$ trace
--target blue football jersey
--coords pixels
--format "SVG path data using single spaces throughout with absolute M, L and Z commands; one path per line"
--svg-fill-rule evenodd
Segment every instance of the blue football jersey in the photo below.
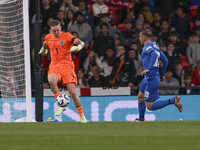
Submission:
M 168 63 L 168 61 L 166 57 L 163 52 L 161 52 L 159 48 L 156 44 L 155 42 L 150 42 L 148 43 L 143 47 L 142 52 L 142 60 L 143 68 L 144 70 L 148 69 L 150 71 L 144 76 L 147 78 L 152 76 L 159 75 L 159 60 L 163 61 L 163 65 L 164 67 L 162 71 L 161 75 L 164 76 Z M 151 53 L 153 52 L 157 53 L 156 54 L 154 59 L 154 56 L 152 61 L 152 57 Z

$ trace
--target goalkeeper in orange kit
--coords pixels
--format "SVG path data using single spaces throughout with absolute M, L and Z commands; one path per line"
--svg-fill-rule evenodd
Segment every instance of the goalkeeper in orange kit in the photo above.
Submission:
M 80 116 L 80 121 L 83 123 L 87 123 L 87 121 L 84 115 L 83 111 L 83 107 L 80 99 L 76 92 L 77 78 L 75 73 L 75 69 L 74 64 L 71 57 L 71 52 L 75 52 L 79 51 L 83 48 L 85 44 L 80 40 L 69 33 L 67 32 L 62 32 L 60 22 L 56 20 L 55 20 L 51 22 L 51 31 L 52 33 L 46 35 L 45 37 L 45 41 L 43 44 L 43 46 L 40 51 L 39 54 L 44 54 L 48 52 L 48 49 L 50 49 L 51 59 L 51 61 L 48 74 L 48 80 L 55 97 L 56 99 L 60 94 L 60 92 L 58 88 L 57 84 L 61 79 L 63 80 L 63 84 L 66 85 L 69 94 L 73 100 L 77 110 Z M 59 107 L 58 111 L 56 112 L 56 116 L 60 116 L 65 109 L 65 107 Z M 78 46 L 73 46 L 75 44 Z

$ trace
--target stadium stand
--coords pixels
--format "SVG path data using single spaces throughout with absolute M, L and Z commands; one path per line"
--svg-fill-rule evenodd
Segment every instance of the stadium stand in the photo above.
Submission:
M 135 32 L 139 32 L 135 27 L 135 23 L 138 18 L 137 14 L 136 16 L 136 11 L 138 15 L 139 14 L 143 12 L 143 6 L 145 6 L 148 1 L 149 0 L 141 0 L 134 2 L 131 0 L 117 0 L 119 1 L 106 0 L 105 2 L 104 0 L 104 5 L 107 9 L 106 13 L 110 13 L 109 16 L 109 22 L 114 28 L 115 29 L 119 29 L 121 32 L 125 30 L 125 27 L 124 20 L 129 19 L 131 19 L 127 17 L 135 15 L 135 19 L 131 18 L 132 26 L 132 30 Z M 197 10 L 199 6 L 195 1 L 191 1 L 187 3 L 191 12 L 185 12 L 189 14 L 183 14 L 188 16 L 190 20 L 190 30 L 192 30 L 192 33 L 197 33 L 200 37 L 200 33 L 198 28 L 193 28 L 195 27 L 194 23 L 194 19 L 196 16 Z M 187 58 L 184 54 L 180 53 L 179 53 L 184 69 L 192 74 L 189 62 L 188 62 Z M 87 3 L 87 10 L 93 17 L 94 21 L 99 22 L 95 19 L 99 17 L 101 15 L 97 14 L 93 15 L 89 8 L 97 1 L 94 0 L 88 0 Z M 121 35 L 119 41 L 120 39 L 121 44 L 123 43 L 126 48 L 127 53 L 127 55 L 129 50 L 132 43 L 132 41 L 129 41 L 122 36 Z M 139 42 L 133 42 L 138 45 L 137 46 L 136 54 L 137 54 L 136 58 L 140 63 L 141 57 L 140 52 L 141 54 L 142 47 Z M 156 31 L 149 24 L 148 28 L 152 30 L 157 34 L 156 38 L 158 38 L 157 41 L 156 39 L 157 43 L 161 48 L 161 43 L 163 43 L 162 38 L 161 40 L 160 32 L 156 33 Z M 178 36 L 178 40 L 182 43 L 183 43 L 184 51 L 190 43 L 188 42 L 193 42 L 193 40 L 184 39 L 180 39 Z M 169 32 L 174 30 L 176 31 L 177 30 L 172 27 L 170 27 L 170 21 L 172 21 L 172 16 L 176 16 L 176 10 L 173 10 L 173 13 L 169 14 L 171 15 L 167 18 L 169 22 Z M 31 2 L 30 9 L 30 21 L 35 13 L 33 8 L 35 7 L 33 2 L 32 4 Z M 93 32 L 93 39 L 89 41 L 89 49 L 93 50 L 94 37 L 94 29 L 96 28 L 92 28 Z M 58 6 L 60 6 L 61 8 L 62 0 L 58 0 Z M 45 67 L 44 71 L 48 70 L 48 65 L 44 63 Z M 73 24 L 77 22 L 66 22 L 66 24 L 74 25 Z M 74 7 L 78 8 L 78 3 L 73 3 Z M 88 52 L 84 54 L 88 55 L 83 57 L 87 58 L 89 54 Z M 159 10 L 154 10 L 154 12 L 158 12 L 162 14 Z M 116 40 L 115 47 L 119 44 Z M 31 43 L 34 43 L 34 40 L 32 38 Z M 165 47 L 166 47 L 168 43 L 166 42 L 164 46 Z M 33 26 L 32 22 L 30 22 L 30 25 Z M 132 12 L 131 8 L 135 8 Z M 76 16 L 76 12 L 72 15 Z M 104 72 L 103 71 L 99 74 L 103 74 Z M 79 67 L 83 65 L 84 64 L 80 64 Z M 128 4 L 133 4 L 129 6 L 128 5 Z M 155 26 L 160 27 L 155 24 Z M 180 33 L 178 33 L 179 37 Z M 95 65 L 95 61 L 93 65 Z M 52 8 L 51 3 L 50 5 Z M 43 4 L 42 7 L 44 6 Z M 133 6 L 138 6 L 136 7 Z M 144 24 L 146 23 L 145 21 Z M 87 38 L 89 37 L 84 37 Z M 85 68 L 80 68 L 83 69 Z

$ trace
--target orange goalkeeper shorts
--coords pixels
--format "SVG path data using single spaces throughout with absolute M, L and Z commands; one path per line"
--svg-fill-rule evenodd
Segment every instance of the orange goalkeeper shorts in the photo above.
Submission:
M 76 86 L 77 84 L 77 77 L 75 72 L 74 65 L 73 63 L 68 64 L 70 63 L 66 64 L 62 64 L 54 65 L 50 65 L 50 69 L 49 70 L 48 75 L 53 73 L 57 75 L 59 79 L 58 83 L 60 80 L 61 82 L 61 78 L 63 80 L 63 84 L 65 85 L 69 83 L 75 83 Z

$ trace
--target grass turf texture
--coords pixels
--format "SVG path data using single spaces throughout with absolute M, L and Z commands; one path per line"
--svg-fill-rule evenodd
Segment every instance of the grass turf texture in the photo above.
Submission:
M 130 150 L 128 149 L 145 150 L 200 150 L 200 121 L 155 121 L 153 122 L 138 123 L 128 122 L 90 122 L 86 124 L 82 124 L 78 122 L 57 122 L 45 123 L 47 122 L 39 123 L 0 123 L 0 150 L 57 150 L 61 149 L 74 150 L 89 150 L 87 149 L 96 150 Z

